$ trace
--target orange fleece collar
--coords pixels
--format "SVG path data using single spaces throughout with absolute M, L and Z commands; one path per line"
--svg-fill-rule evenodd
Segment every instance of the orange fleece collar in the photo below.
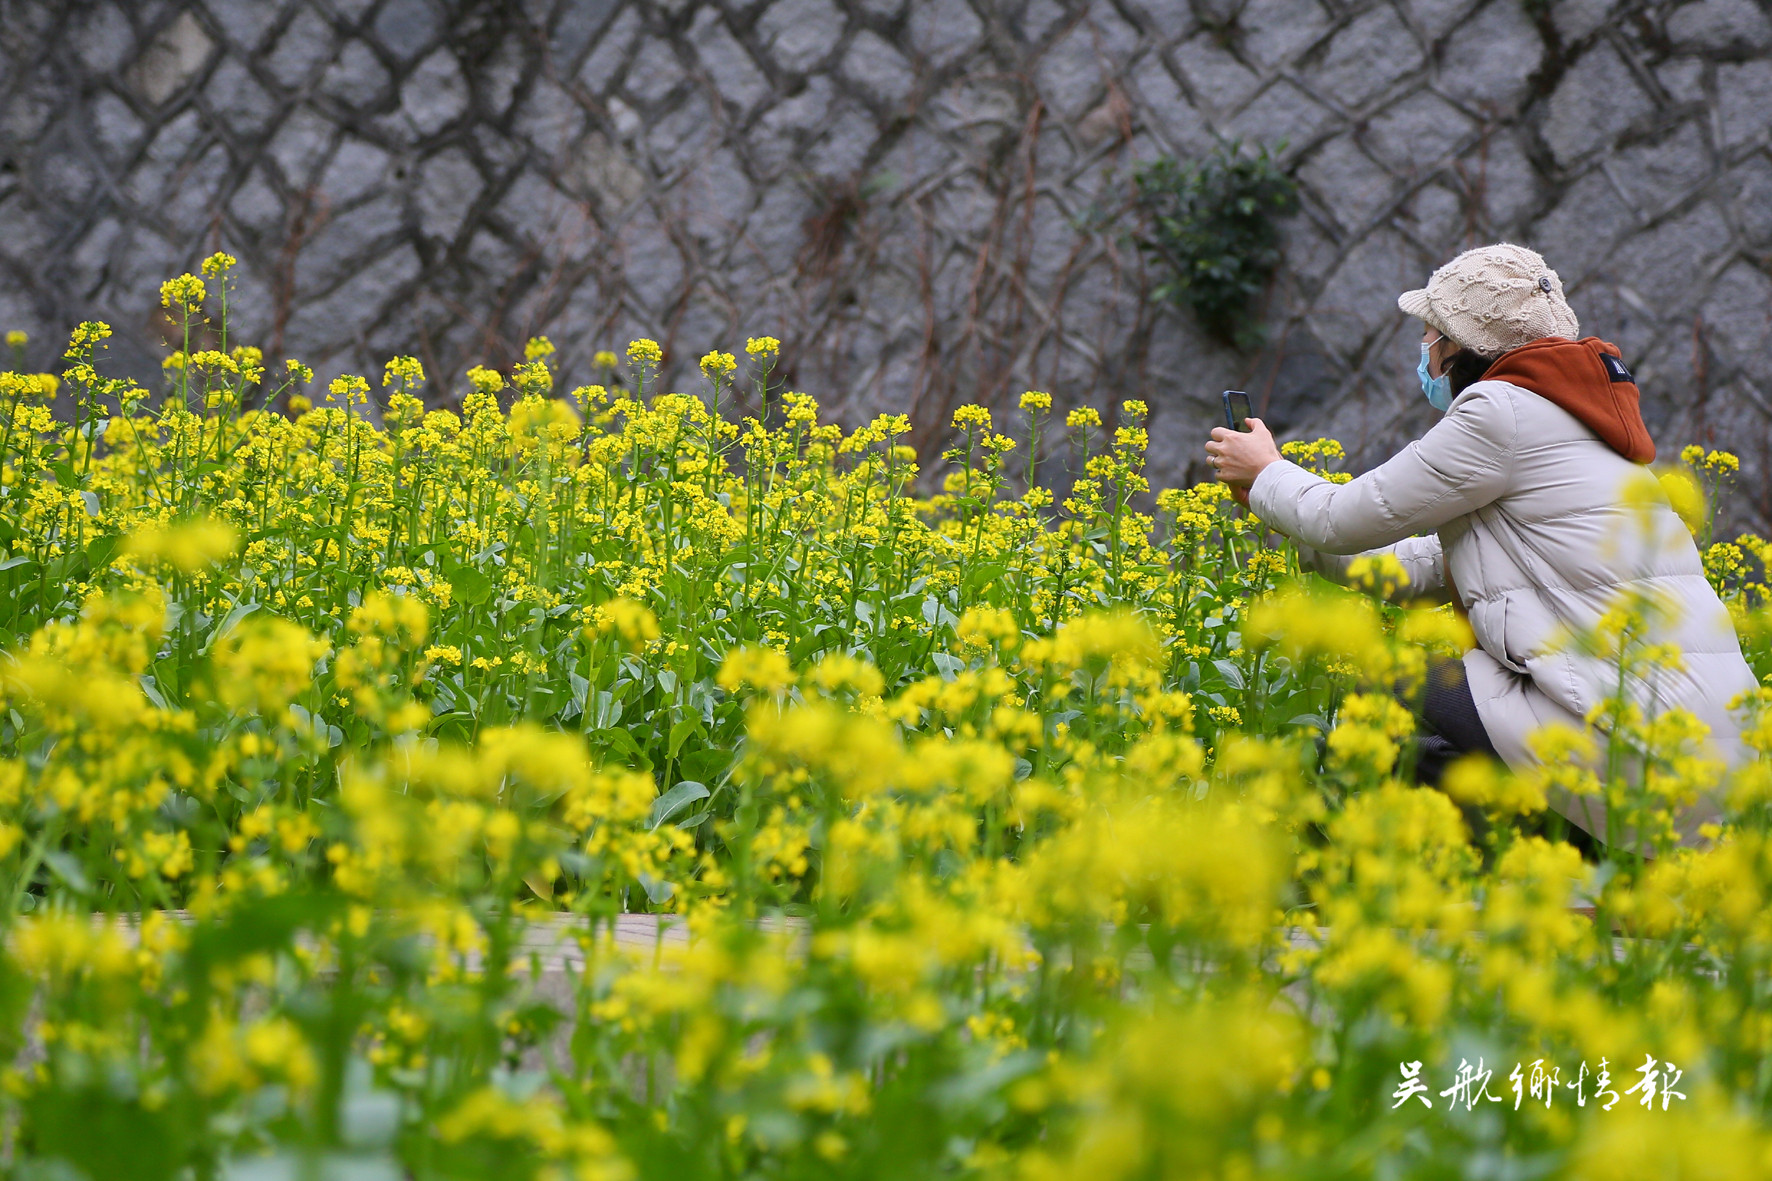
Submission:
M 1594 336 L 1573 340 L 1548 336 L 1505 353 L 1483 374 L 1483 380 L 1504 380 L 1536 393 L 1575 416 L 1609 446 L 1632 462 L 1647 464 L 1655 458 L 1656 450 L 1640 411 L 1640 393 L 1617 347 Z

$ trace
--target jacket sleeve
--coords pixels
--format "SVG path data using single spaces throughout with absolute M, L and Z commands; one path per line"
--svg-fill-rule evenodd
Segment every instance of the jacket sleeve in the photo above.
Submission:
M 1390 546 L 1417 533 L 1432 531 L 1495 500 L 1506 490 L 1513 468 L 1518 428 L 1516 410 L 1509 387 L 1501 383 L 1477 383 L 1463 392 L 1440 423 L 1387 462 L 1343 485 L 1333 484 L 1284 459 L 1266 466 L 1250 487 L 1250 510 L 1273 528 L 1305 546 L 1333 555 L 1350 555 Z
M 1302 565 L 1341 585 L 1348 585 L 1348 565 L 1358 557 L 1373 556 L 1389 553 L 1396 557 L 1404 571 L 1408 582 L 1389 597 L 1397 603 L 1426 601 L 1439 603 L 1450 601 L 1450 589 L 1446 583 L 1442 546 L 1437 533 L 1425 536 L 1406 538 L 1394 546 L 1382 547 L 1354 555 L 1338 555 L 1316 550 L 1304 545 L 1295 545 Z

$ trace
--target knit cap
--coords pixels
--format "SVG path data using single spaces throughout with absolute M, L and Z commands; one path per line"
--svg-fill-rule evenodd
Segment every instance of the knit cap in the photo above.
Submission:
M 1537 252 L 1514 244 L 1500 243 L 1465 251 L 1434 272 L 1425 288 L 1404 292 L 1397 304 L 1406 315 L 1421 319 L 1460 346 L 1493 358 L 1536 340 L 1551 337 L 1578 338 L 1579 321 L 1565 299 L 1559 277 Z

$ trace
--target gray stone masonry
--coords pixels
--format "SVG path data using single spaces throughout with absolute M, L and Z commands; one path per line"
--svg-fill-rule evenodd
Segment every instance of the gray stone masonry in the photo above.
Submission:
M 234 338 L 312 363 L 320 381 L 410 352 L 427 363 L 438 402 L 458 396 L 469 364 L 510 365 L 531 333 L 552 336 L 566 387 L 593 379 L 591 353 L 646 335 L 664 344 L 669 382 L 694 390 L 698 355 L 768 333 L 784 341 L 781 376 L 851 425 L 883 410 L 910 414 L 931 457 L 954 406 L 979 400 L 1017 432 L 1022 389 L 1050 389 L 1060 405 L 1150 403 L 1152 476 L 1160 485 L 1204 476 L 1199 448 L 1223 387 L 1240 386 L 1287 436 L 1342 438 L 1357 470 L 1381 460 L 1432 421 L 1413 374 L 1417 335 L 1393 301 L 1459 248 L 1503 238 L 1537 246 L 1561 273 L 1586 331 L 1617 342 L 1636 371 L 1664 454 L 1691 440 L 1742 454 L 1740 525 L 1772 525 L 1772 7 L 1763 0 L 304 0 L 0 0 L 0 327 L 28 330 L 30 363 L 49 367 L 74 321 L 104 317 L 116 326 L 110 368 L 157 380 L 166 337 L 157 284 L 220 248 L 242 260 Z M 1158 154 L 1199 155 L 1221 135 L 1276 143 L 1305 190 L 1267 306 L 1269 345 L 1242 356 L 1208 343 L 1188 315 L 1148 299 L 1157 277 L 1126 236 L 1131 169 Z

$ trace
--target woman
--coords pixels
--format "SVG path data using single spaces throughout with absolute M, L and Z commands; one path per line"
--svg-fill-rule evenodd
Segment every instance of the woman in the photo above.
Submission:
M 1706 579 L 1692 536 L 1639 467 L 1655 457 L 1631 376 L 1612 344 L 1582 337 L 1557 276 L 1537 253 L 1511 244 L 1469 250 L 1435 272 L 1426 287 L 1400 296 L 1399 308 L 1425 323 L 1418 374 L 1425 397 L 1446 416 L 1393 459 L 1342 486 L 1330 483 L 1283 459 L 1266 427 L 1253 418 L 1246 434 L 1217 428 L 1206 448 L 1220 479 L 1247 490 L 1247 504 L 1264 522 L 1299 543 L 1306 560 L 1332 579 L 1342 575 L 1352 554 L 1392 552 L 1409 577 L 1400 597 L 1442 595 L 1466 610 L 1478 646 L 1430 681 L 1422 714 L 1434 733 L 1424 740 L 1423 772 L 1431 781 L 1448 757 L 1473 749 L 1493 753 L 1516 770 L 1535 762 L 1529 736 L 1549 722 L 1580 728 L 1590 708 L 1618 692 L 1618 661 L 1582 652 L 1570 637 L 1590 632 L 1608 610 L 1631 596 L 1657 605 L 1645 642 L 1678 646 L 1681 662 L 1625 684 L 1647 715 L 1682 706 L 1709 727 L 1709 754 L 1734 765 L 1746 755 L 1729 701 L 1755 684 L 1726 611 Z M 1552 804 L 1591 835 L 1605 837 L 1604 808 L 1596 799 L 1566 795 Z M 1705 799 L 1678 817 L 1687 842 L 1718 808 Z

